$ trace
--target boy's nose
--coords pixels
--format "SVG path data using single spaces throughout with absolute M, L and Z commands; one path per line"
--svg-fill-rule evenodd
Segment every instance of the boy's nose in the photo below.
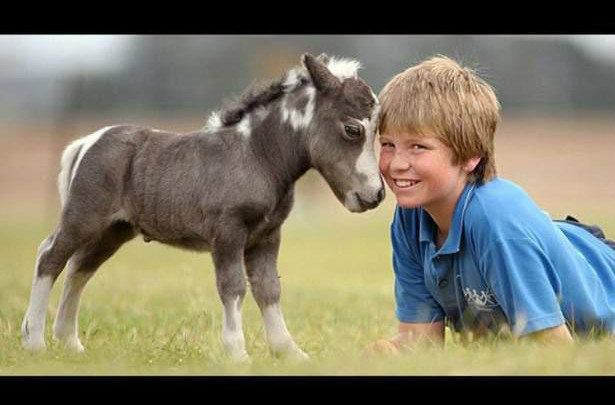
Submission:
M 390 170 L 393 171 L 405 171 L 409 169 L 411 165 L 409 161 L 399 154 L 395 153 L 390 163 Z

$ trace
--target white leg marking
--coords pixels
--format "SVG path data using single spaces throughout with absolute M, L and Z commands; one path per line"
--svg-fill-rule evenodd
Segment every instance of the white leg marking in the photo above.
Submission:
M 266 306 L 262 311 L 267 341 L 271 351 L 276 354 L 283 354 L 298 359 L 309 359 L 309 356 L 297 346 L 290 334 L 285 323 L 279 303 Z
M 93 274 L 93 272 L 77 272 L 72 263 L 70 261 L 59 306 L 54 323 L 54 339 L 62 342 L 70 349 L 80 352 L 85 350 L 79 339 L 78 328 L 78 321 L 79 307 L 82 294 L 86 284 Z
M 30 301 L 22 326 L 22 335 L 23 345 L 26 350 L 37 351 L 45 349 L 44 333 L 49 297 L 53 284 L 53 280 L 51 276 L 47 276 L 39 277 L 35 275 L 33 283 Z
M 242 322 L 240 308 L 240 299 L 238 296 L 230 305 L 224 307 L 223 318 L 223 326 L 222 339 L 226 350 L 234 361 L 243 362 L 249 362 L 250 360 L 245 348 L 245 341 L 242 326 Z

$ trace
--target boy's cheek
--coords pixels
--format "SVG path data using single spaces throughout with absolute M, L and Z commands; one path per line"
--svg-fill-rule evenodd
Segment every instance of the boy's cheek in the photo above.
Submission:
M 386 175 L 388 164 L 388 160 L 386 156 L 385 156 L 381 153 L 379 157 L 379 169 L 381 174 L 385 177 L 386 177 Z

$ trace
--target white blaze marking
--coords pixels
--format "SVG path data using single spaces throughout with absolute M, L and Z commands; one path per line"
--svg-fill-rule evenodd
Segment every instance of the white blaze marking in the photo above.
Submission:
M 212 113 L 211 113 L 207 121 L 207 123 L 205 127 L 205 130 L 210 131 L 216 131 L 222 127 L 222 123 L 219 112 L 214 112 Z
M 380 105 L 376 104 L 372 113 L 372 116 L 368 119 L 361 120 L 361 123 L 365 126 L 366 139 L 362 153 L 359 156 L 356 163 L 356 170 L 361 173 L 368 177 L 368 187 L 369 187 L 375 190 L 380 188 L 382 184 L 381 182 L 379 169 L 375 154 L 374 145 L 376 128 L 378 121 L 378 117 L 380 109 Z
M 375 154 L 374 143 L 375 134 L 377 130 L 378 119 L 380 108 L 380 104 L 375 104 L 371 117 L 360 121 L 365 129 L 366 139 L 361 153 L 357 159 L 355 166 L 355 170 L 367 177 L 367 183 L 355 184 L 350 191 L 346 192 L 344 204 L 351 211 L 359 209 L 359 204 L 355 196 L 356 190 L 363 190 L 366 194 L 375 196 L 377 190 L 381 190 L 382 184 L 377 160 Z

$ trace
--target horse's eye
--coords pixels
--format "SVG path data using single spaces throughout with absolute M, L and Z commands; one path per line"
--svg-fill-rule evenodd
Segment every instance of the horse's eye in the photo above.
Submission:
M 347 137 L 351 139 L 357 139 L 361 137 L 361 128 L 357 126 L 353 125 L 345 125 L 344 127 Z

